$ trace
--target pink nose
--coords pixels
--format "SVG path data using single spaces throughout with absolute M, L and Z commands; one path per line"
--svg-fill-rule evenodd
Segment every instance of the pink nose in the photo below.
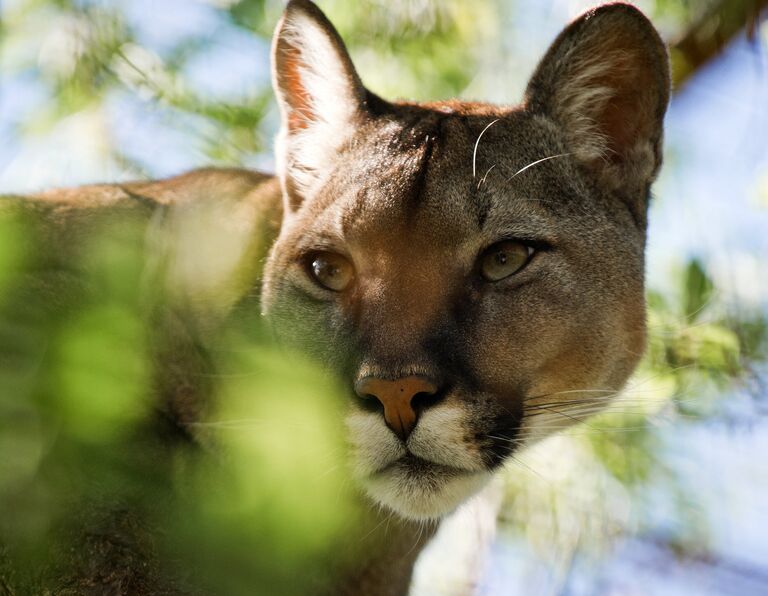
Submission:
M 437 385 L 427 377 L 419 375 L 410 375 L 392 381 L 375 377 L 366 377 L 355 383 L 355 391 L 362 398 L 374 397 L 383 405 L 386 424 L 401 440 L 405 441 L 413 430 L 417 422 L 418 414 L 412 402 L 417 395 L 433 396 L 438 390 Z

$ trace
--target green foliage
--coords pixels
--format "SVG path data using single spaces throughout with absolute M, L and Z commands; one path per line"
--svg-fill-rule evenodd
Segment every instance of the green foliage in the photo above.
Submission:
M 201 425 L 202 434 L 214 439 L 225 458 L 201 458 L 177 470 L 175 484 L 186 492 L 181 507 L 174 512 L 166 549 L 185 567 L 195 568 L 210 590 L 228 594 L 249 594 L 255 586 L 279 587 L 282 593 L 308 594 L 310 585 L 323 575 L 321 566 L 342 565 L 345 551 L 337 551 L 337 561 L 328 556 L 353 517 L 355 504 L 345 489 L 345 471 L 337 459 L 342 448 L 338 396 L 340 391 L 332 382 L 319 382 L 324 376 L 310 364 L 246 340 L 238 336 L 225 344 L 238 352 L 236 367 L 249 372 L 224 378 L 218 397 L 219 404 L 209 420 Z M 309 562 L 306 573 L 295 572 Z
M 167 406 L 160 381 L 179 361 L 158 352 L 158 335 L 168 329 L 163 319 L 176 309 L 161 293 L 162 281 L 147 287 L 143 229 L 125 213 L 95 223 L 63 263 L 56 247 L 32 242 L 26 254 L 18 254 L 22 242 L 5 245 L 0 257 L 5 266 L 0 317 L 0 471 L 0 509 L 15 513 L 0 520 L 0 535 L 6 564 L 17 571 L 15 589 L 22 593 L 83 593 L 83 572 L 103 564 L 108 572 L 132 578 L 131 593 L 166 582 L 171 575 L 189 579 L 192 593 L 253 594 L 254 586 L 264 586 L 264 593 L 305 594 L 345 562 L 345 553 L 336 546 L 355 523 L 356 501 L 339 458 L 343 443 L 340 389 L 324 372 L 300 357 L 275 350 L 247 312 L 204 340 L 217 360 L 213 384 L 206 384 L 206 368 L 190 370 L 192 385 L 212 388 L 206 410 L 191 427 L 195 443 L 182 439 L 157 411 Z M 29 234 L 50 234 L 47 218 L 14 216 L 0 219 L 0 238 L 12 241 Z M 189 343 L 175 343 L 177 349 L 190 349 Z M 307 487 L 311 487 L 311 507 L 307 501 Z
M 684 304 L 686 316 L 689 322 L 693 322 L 697 320 L 702 312 L 709 302 L 714 288 L 714 284 L 709 278 L 706 273 L 701 262 L 697 259 L 693 259 L 689 263 L 685 271 L 684 280 Z

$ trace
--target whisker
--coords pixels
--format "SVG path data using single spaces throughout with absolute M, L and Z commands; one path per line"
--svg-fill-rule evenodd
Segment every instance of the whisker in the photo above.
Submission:
M 573 154 L 571 153 L 563 153 L 546 157 L 532 162 L 520 169 L 507 179 L 506 182 L 510 181 L 520 174 L 532 167 L 543 162 L 553 159 L 568 156 Z
M 597 414 L 605 414 L 605 410 L 601 409 L 597 411 L 582 409 L 567 412 L 563 412 L 559 410 L 551 409 L 545 411 L 531 412 L 525 418 L 530 421 L 536 421 L 536 426 L 540 426 L 542 422 L 550 421 L 562 427 L 561 421 L 568 420 L 581 422 L 593 417 Z M 599 423 L 604 427 L 612 427 L 619 423 L 609 420 L 601 420 Z M 639 417 L 648 419 L 650 424 L 650 416 L 644 417 L 642 413 L 638 413 Z M 593 423 L 591 427 L 596 428 L 600 428 Z
M 270 424 L 274 422 L 265 419 L 253 418 L 245 418 L 241 419 L 237 419 L 216 421 L 194 422 L 186 423 L 186 426 L 197 427 L 224 428 L 227 427 L 237 428 Z
M 625 387 L 624 392 L 629 392 L 633 390 L 637 387 L 641 386 L 662 376 L 662 375 L 666 375 L 680 371 L 692 368 L 697 368 L 697 364 L 689 364 L 676 367 L 672 367 L 667 370 L 649 376 L 643 379 L 639 379 L 635 384 Z
M 312 427 L 309 423 L 302 423 L 278 421 L 267 418 L 244 418 L 240 419 L 236 419 L 213 421 L 205 421 L 187 422 L 184 426 L 195 428 L 224 429 L 222 430 L 244 430 L 246 431 L 265 427 L 274 428 L 277 424 L 282 428 L 301 431 L 305 431 Z
M 572 420 L 573 421 L 578 423 L 582 423 L 586 426 L 589 427 L 589 425 L 583 420 L 585 419 L 579 419 L 575 417 L 565 413 L 559 411 L 555 409 L 550 407 L 551 408 L 544 408 L 551 412 L 555 413 Z
M 379 510 L 386 514 L 379 523 L 374 526 L 370 531 L 360 538 L 361 543 L 370 536 L 380 528 L 384 524 L 389 522 L 390 518 L 393 513 L 387 512 L 382 508 L 380 506 Z
M 339 469 L 340 468 L 342 464 L 338 463 L 337 463 L 324 471 L 324 472 L 319 475 L 318 478 L 324 478 L 328 476 Z
M 487 177 L 490 172 L 495 168 L 497 164 L 493 164 L 490 168 L 489 167 L 485 174 L 480 181 L 477 186 L 477 190 L 479 190 L 482 185 L 484 184 Z
M 515 456 L 510 454 L 509 457 L 512 462 L 524 468 L 537 476 L 541 479 L 548 483 L 551 483 L 551 480 L 545 478 L 542 474 L 535 470 L 530 466 L 525 463 Z
M 647 328 L 649 336 L 650 337 L 674 338 L 678 337 L 687 331 L 712 324 L 708 321 L 703 321 L 701 322 L 689 325 L 682 325 L 675 327 L 671 325 L 660 324 L 654 325 L 649 324 Z M 695 316 L 699 311 L 700 309 L 693 312 L 690 316 Z M 705 305 L 700 308 L 703 308 L 707 305 Z
M 635 407 L 643 407 L 656 404 L 681 403 L 684 401 L 694 401 L 693 398 L 682 399 L 668 398 L 657 398 L 659 399 L 641 397 L 637 398 L 622 398 L 618 396 L 614 397 L 597 397 L 593 399 L 588 398 L 551 401 L 526 405 L 527 410 L 534 410 L 548 407 L 559 406 L 573 408 L 587 406 L 592 406 L 614 410 Z
M 475 143 L 473 151 L 472 164 L 472 171 L 473 179 L 477 178 L 476 177 L 476 159 L 479 143 L 482 137 L 489 128 L 500 120 L 499 117 L 488 124 L 480 133 Z
M 564 428 L 560 425 L 536 425 L 535 427 L 522 431 L 519 436 L 521 442 L 542 433 L 550 431 L 561 431 L 568 436 L 590 436 L 598 434 L 611 434 L 636 433 L 641 431 L 648 430 L 648 426 L 616 427 L 618 428 L 593 427 L 587 430 L 583 430 L 578 427 Z
M 627 386 L 619 390 L 613 389 L 597 388 L 574 389 L 523 397 L 523 401 L 527 401 L 560 395 L 575 393 L 600 393 L 613 394 L 613 396 L 629 395 L 638 393 L 637 388 L 642 386 L 666 374 L 675 373 L 678 371 L 696 367 L 695 363 L 671 368 L 669 370 L 652 375 L 642 379 L 638 379 L 636 383 Z M 647 392 L 654 392 L 650 388 Z
M 526 417 L 530 419 L 535 418 L 540 419 L 554 414 L 565 417 L 586 419 L 594 415 L 628 414 L 644 416 L 650 424 L 655 424 L 665 411 L 649 412 L 645 409 L 646 402 L 638 401 L 639 402 L 625 404 L 617 402 L 606 405 L 599 403 L 590 404 L 590 403 L 572 405 L 567 402 L 563 402 L 546 405 L 540 407 L 532 406 L 527 408 Z M 696 416 L 674 410 L 674 418 L 696 419 Z M 670 403 L 680 403 L 685 400 L 670 400 Z M 694 401 L 690 399 L 684 401 Z
M 524 400 L 533 399 L 538 399 L 538 398 L 575 393 L 594 393 L 601 392 L 615 394 L 617 390 L 607 389 L 577 389 L 567 390 L 545 394 L 543 394 L 532 396 L 527 396 Z
M 413 544 L 409 550 L 407 551 L 406 555 L 409 555 L 417 546 L 421 539 L 426 528 L 426 522 L 423 520 L 419 520 L 418 525 L 418 532 Z
M 530 416 L 542 414 L 549 412 L 553 412 L 560 415 L 565 416 L 569 415 L 574 417 L 577 416 L 581 416 L 585 419 L 593 414 L 609 412 L 603 405 L 589 405 L 570 407 L 566 404 L 555 404 L 561 407 L 558 409 L 553 406 L 544 407 L 537 411 L 530 412 Z M 561 411 L 566 409 L 567 413 Z
M 259 376 L 264 376 L 264 371 L 254 371 L 252 372 L 228 373 L 224 372 L 216 373 L 200 373 L 202 372 L 193 373 L 193 375 L 197 377 L 219 379 L 217 378 L 226 379 L 230 379 L 247 378 Z

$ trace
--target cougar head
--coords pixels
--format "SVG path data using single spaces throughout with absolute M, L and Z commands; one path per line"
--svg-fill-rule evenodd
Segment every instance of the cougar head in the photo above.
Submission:
M 662 122 L 669 96 L 668 61 L 664 45 L 648 20 L 636 8 L 619 3 L 602 6 L 578 18 L 559 35 L 533 74 L 521 105 L 509 107 L 455 101 L 424 104 L 384 101 L 364 87 L 337 32 L 315 5 L 305 0 L 290 1 L 273 40 L 273 80 L 283 121 L 276 152 L 284 199 L 284 222 L 266 264 L 262 306 L 281 340 L 307 351 L 345 379 L 350 409 L 347 422 L 357 475 L 372 499 L 411 519 L 442 517 L 479 489 L 517 447 L 580 418 L 589 400 L 621 389 L 643 352 L 645 335 L 644 252 L 649 187 L 661 164 Z

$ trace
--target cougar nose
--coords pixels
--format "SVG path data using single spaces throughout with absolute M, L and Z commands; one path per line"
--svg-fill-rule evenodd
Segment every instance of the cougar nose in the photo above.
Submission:
M 393 380 L 388 380 L 371 376 L 361 379 L 355 383 L 355 392 L 362 398 L 375 398 L 383 405 L 386 424 L 403 442 L 407 439 L 417 422 L 418 414 L 414 401 L 417 396 L 429 397 L 435 395 L 438 390 L 437 384 L 427 377 L 419 375 L 412 375 Z

